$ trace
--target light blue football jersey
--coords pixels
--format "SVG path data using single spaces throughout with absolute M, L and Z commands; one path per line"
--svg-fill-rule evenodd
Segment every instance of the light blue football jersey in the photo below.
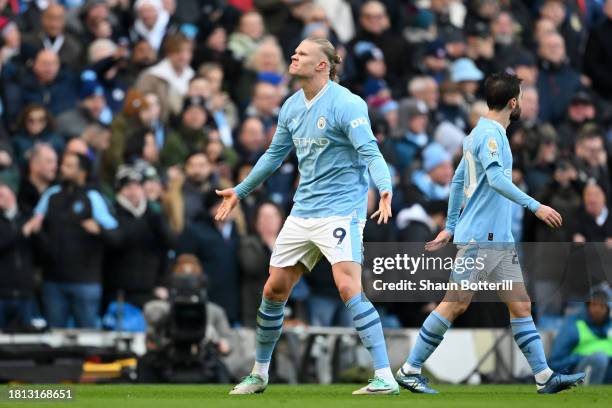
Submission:
M 391 180 L 387 166 L 379 150 L 370 125 L 366 103 L 347 89 L 330 80 L 324 88 L 310 102 L 306 99 L 302 89 L 287 99 L 280 110 L 277 128 L 270 146 L 246 179 L 234 188 L 239 197 L 243 198 L 275 170 L 295 146 L 297 156 L 300 178 L 291 214 L 303 218 L 355 215 L 361 219 L 366 219 L 368 183 L 369 185 L 368 167 L 377 186 L 380 191 L 391 191 Z
M 462 164 L 456 171 L 463 171 L 465 206 L 457 222 L 454 234 L 454 243 L 461 243 L 475 242 L 480 243 L 490 242 L 507 243 L 514 242 L 512 231 L 512 210 L 513 202 L 491 188 L 487 180 L 486 169 L 495 163 L 502 167 L 504 175 L 511 180 L 513 159 L 510 146 L 504 127 L 497 122 L 483 117 L 469 135 L 464 139 Z

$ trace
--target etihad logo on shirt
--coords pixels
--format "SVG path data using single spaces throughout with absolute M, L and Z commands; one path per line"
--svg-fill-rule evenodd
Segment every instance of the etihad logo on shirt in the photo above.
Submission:
M 330 143 L 329 139 L 325 138 L 294 138 L 293 140 L 296 147 L 297 148 L 305 148 L 313 146 L 322 148 L 326 146 Z
M 350 122 L 350 124 L 352 128 L 356 128 L 359 126 L 368 124 L 368 121 L 366 117 L 360 117 L 356 119 L 355 119 Z

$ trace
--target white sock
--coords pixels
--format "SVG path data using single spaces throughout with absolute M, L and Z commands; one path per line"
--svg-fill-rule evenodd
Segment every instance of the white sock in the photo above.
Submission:
M 405 373 L 403 374 L 421 374 L 421 368 L 414 367 L 412 366 L 407 362 L 406 361 L 402 367 L 402 371 Z
M 257 362 L 256 361 L 251 372 L 252 374 L 256 374 L 263 378 L 265 381 L 268 377 L 268 372 L 270 364 L 270 362 L 263 363 Z
M 550 368 L 546 368 L 546 369 L 541 371 L 536 374 L 535 375 L 535 379 L 536 383 L 541 384 L 545 384 L 549 379 L 553 373 L 553 372 Z M 542 388 L 539 385 L 538 388 Z
M 378 377 L 382 378 L 388 382 L 394 383 L 395 381 L 393 374 L 389 366 L 384 368 L 376 369 L 374 374 L 377 378 Z

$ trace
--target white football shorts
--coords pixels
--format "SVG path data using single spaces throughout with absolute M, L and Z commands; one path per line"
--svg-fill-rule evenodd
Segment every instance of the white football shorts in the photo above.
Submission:
M 332 265 L 344 261 L 363 262 L 363 230 L 366 221 L 358 218 L 354 215 L 336 216 L 320 218 L 302 218 L 291 216 L 287 218 L 278 236 L 271 257 L 270 266 L 283 267 L 294 266 L 300 261 L 310 272 L 323 255 Z

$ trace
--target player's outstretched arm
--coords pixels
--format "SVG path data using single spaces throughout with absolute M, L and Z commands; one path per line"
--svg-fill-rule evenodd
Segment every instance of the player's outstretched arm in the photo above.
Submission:
M 425 244 L 425 250 L 431 252 L 436 251 L 444 247 L 450 240 L 452 235 L 444 228 L 437 236 L 434 240 L 430 241 Z
M 450 190 L 447 214 L 447 219 L 445 229 L 449 234 L 449 237 L 453 235 L 458 220 L 461 207 L 463 203 L 464 196 L 463 187 L 464 189 L 465 166 L 464 158 L 462 158 L 455 172 L 451 183 Z
M 379 203 L 379 207 L 377 211 L 372 214 L 370 218 L 373 219 L 377 218 L 377 224 L 380 224 L 382 222 L 386 224 L 388 220 L 392 215 L 391 205 L 392 199 L 392 195 L 391 191 L 385 191 L 381 193 L 381 197 Z
M 540 205 L 538 209 L 536 210 L 535 214 L 537 218 L 546 223 L 549 227 L 554 228 L 560 228 L 562 225 L 562 217 L 557 211 L 550 207 L 545 205 Z
M 277 128 L 270 145 L 266 151 L 259 159 L 247 177 L 239 184 L 233 188 L 233 192 L 236 194 L 238 199 L 242 199 L 245 197 L 267 179 L 273 173 L 278 169 L 293 147 L 291 135 L 281 118 L 283 117 L 283 111 L 281 111 Z
M 215 221 L 224 221 L 237 204 L 239 200 L 239 198 L 233 188 L 224 189 L 224 190 L 215 190 L 216 194 L 224 198 L 221 205 L 218 209 L 215 215 Z

